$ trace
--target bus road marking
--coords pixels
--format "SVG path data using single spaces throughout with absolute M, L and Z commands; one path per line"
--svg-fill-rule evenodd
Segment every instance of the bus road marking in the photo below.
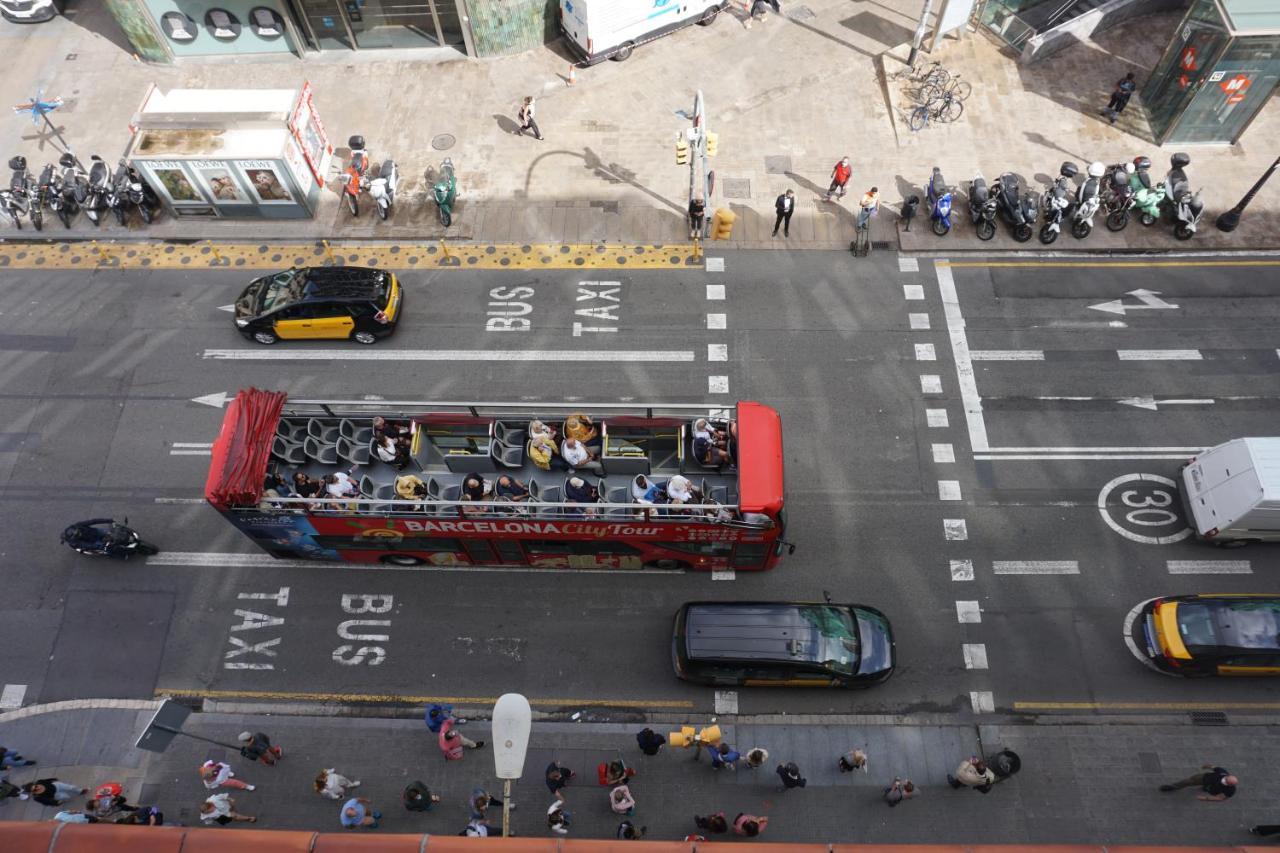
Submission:
M 950 571 L 952 580 L 957 582 L 974 581 L 974 568 L 972 560 L 965 559 L 963 560 L 950 560 Z
M 1116 350 L 1120 361 L 1141 361 L 1156 360 L 1160 361 L 1175 360 L 1202 360 L 1203 356 L 1198 349 L 1171 349 L 1167 350 Z
M 692 350 L 436 350 L 390 349 L 280 349 L 205 349 L 201 358 L 209 360 L 276 361 L 306 360 L 311 361 L 417 361 L 500 362 L 507 361 L 536 362 L 540 361 L 559 362 L 597 361 L 608 362 L 693 362 L 696 356 Z
M 726 344 L 707 344 L 707 357 L 708 361 L 712 361 L 723 362 L 728 360 L 728 348 Z
M 993 570 L 996 575 L 1047 575 L 1051 574 L 1068 575 L 1079 575 L 1078 561 L 993 561 Z
M 944 523 L 945 539 L 950 540 L 963 541 L 968 539 L 966 519 L 944 519 Z

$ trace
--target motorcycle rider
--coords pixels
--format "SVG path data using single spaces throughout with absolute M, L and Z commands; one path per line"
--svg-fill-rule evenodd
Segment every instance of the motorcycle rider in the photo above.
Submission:
M 128 544 L 129 536 L 127 529 L 116 525 L 112 518 L 96 518 L 90 520 L 73 523 L 62 534 L 63 541 L 72 547 L 88 550 L 99 550 L 109 554 L 114 550 Z

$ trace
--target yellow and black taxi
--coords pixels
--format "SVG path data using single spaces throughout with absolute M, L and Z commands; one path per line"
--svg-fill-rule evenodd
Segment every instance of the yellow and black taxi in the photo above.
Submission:
M 393 332 L 402 310 L 403 292 L 395 274 L 372 267 L 297 267 L 258 278 L 249 283 L 234 305 L 235 326 L 246 337 L 266 346 L 283 339 L 350 339 L 362 344 L 371 344 Z
M 1280 676 L 1280 596 L 1249 594 L 1178 595 L 1153 599 L 1137 606 L 1127 633 L 1131 649 L 1143 662 L 1164 673 L 1185 676 Z
M 672 645 L 673 669 L 679 679 L 709 685 L 824 687 L 859 688 L 886 681 L 895 669 L 895 645 L 890 624 L 884 614 L 874 608 L 853 604 L 770 602 L 689 602 L 680 607 L 674 619 Z

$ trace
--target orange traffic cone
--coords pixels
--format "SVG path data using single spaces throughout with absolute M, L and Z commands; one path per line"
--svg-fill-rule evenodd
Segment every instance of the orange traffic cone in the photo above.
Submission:
M 566 79 L 566 86 L 573 86 L 576 81 L 576 65 L 572 63 L 569 67 L 568 75 Z

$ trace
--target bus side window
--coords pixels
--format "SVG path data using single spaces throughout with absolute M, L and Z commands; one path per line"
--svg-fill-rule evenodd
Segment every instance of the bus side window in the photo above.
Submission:
M 736 568 L 761 568 L 768 548 L 768 543 L 737 543 L 731 565 Z

